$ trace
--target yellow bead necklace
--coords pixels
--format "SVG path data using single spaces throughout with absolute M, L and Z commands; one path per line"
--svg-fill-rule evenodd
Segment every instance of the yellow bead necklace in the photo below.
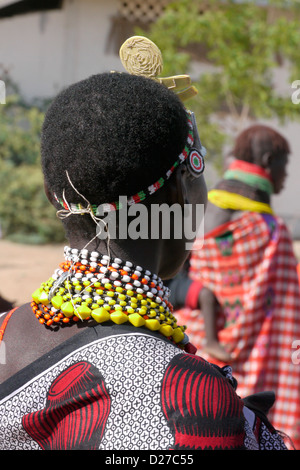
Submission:
M 127 322 L 136 327 L 145 327 L 152 331 L 158 331 L 183 348 L 189 341 L 185 331 L 187 327 L 177 325 L 177 321 L 173 313 L 173 308 L 168 299 L 170 292 L 158 276 L 138 266 L 134 266 L 131 262 L 124 262 L 118 258 L 114 258 L 113 262 L 106 256 L 101 255 L 97 252 L 90 253 L 86 250 L 78 250 L 65 247 L 65 260 L 50 278 L 45 282 L 33 293 L 31 306 L 40 323 L 51 329 L 81 321 L 95 321 L 99 323 L 111 321 L 119 325 Z

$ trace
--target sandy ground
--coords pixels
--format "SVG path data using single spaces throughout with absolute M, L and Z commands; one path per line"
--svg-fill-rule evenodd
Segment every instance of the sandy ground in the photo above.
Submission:
M 1 239 L 0 244 L 0 291 L 2 296 L 8 300 L 15 301 L 18 306 L 31 300 L 31 294 L 40 286 L 41 282 L 46 281 L 63 260 L 63 245 L 49 245 L 39 246 L 15 244 Z
M 12 243 L 1 239 L 0 244 L 0 292 L 2 296 L 11 301 L 15 301 L 17 305 L 30 301 L 32 292 L 40 286 L 41 282 L 46 281 L 63 260 L 63 245 L 47 245 L 41 246 L 23 245 Z M 300 241 L 294 244 L 296 254 L 300 262 Z

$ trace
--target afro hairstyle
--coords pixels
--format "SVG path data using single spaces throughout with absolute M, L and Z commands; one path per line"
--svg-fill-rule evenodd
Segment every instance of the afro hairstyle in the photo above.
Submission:
M 241 132 L 241 133 L 237 138 L 232 153 L 237 158 L 252 163 L 259 161 L 265 153 L 269 153 L 275 157 L 279 158 L 290 153 L 289 145 L 287 141 L 283 136 L 273 129 L 264 125 L 254 125 Z
M 64 190 L 67 203 L 83 203 L 82 198 L 75 192 L 67 178 L 66 170 L 74 187 L 92 204 L 112 203 L 122 196 L 129 197 L 155 183 L 175 162 L 185 145 L 188 133 L 187 118 L 185 108 L 175 94 L 164 86 L 150 79 L 125 73 L 112 72 L 92 76 L 72 85 L 60 93 L 54 100 L 47 111 L 43 125 L 41 143 L 42 166 L 44 177 L 48 190 L 61 198 Z

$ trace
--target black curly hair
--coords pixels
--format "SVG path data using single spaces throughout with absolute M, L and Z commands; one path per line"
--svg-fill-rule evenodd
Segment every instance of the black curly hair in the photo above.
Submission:
M 64 188 L 67 201 L 77 203 L 82 201 L 71 187 L 66 177 L 66 169 L 74 186 L 93 204 L 99 204 L 116 200 L 121 195 L 130 196 L 156 182 L 172 165 L 184 147 L 188 132 L 186 114 L 183 106 L 174 93 L 150 79 L 123 73 L 106 73 L 93 76 L 77 83 L 60 93 L 52 103 L 46 114 L 42 132 L 41 148 L 43 173 L 49 189 L 61 196 Z
M 184 147 L 187 139 L 188 128 L 185 108 L 175 94 L 164 86 L 150 79 L 125 73 L 116 72 L 95 75 L 72 85 L 58 95 L 48 109 L 43 126 L 41 143 L 42 167 L 46 184 L 49 191 L 61 198 L 64 190 L 68 203 L 83 203 L 82 199 L 73 189 L 67 179 L 66 169 L 74 186 L 92 204 L 112 203 L 122 196 L 129 197 L 155 183 L 173 164 Z M 88 216 L 72 216 L 67 219 L 81 219 L 72 224 L 72 230 L 76 228 L 74 224 L 82 228 L 83 217 L 86 221 Z

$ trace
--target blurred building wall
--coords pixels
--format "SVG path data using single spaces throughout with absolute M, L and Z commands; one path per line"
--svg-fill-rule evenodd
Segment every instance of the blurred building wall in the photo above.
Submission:
M 28 13 L 0 19 L 0 64 L 8 70 L 9 74 L 19 87 L 22 94 L 29 99 L 39 97 L 52 97 L 64 87 L 71 83 L 96 73 L 122 68 L 118 56 L 110 51 L 107 43 L 111 26 L 112 19 L 117 9 L 117 0 L 65 0 L 61 9 L 32 13 Z

